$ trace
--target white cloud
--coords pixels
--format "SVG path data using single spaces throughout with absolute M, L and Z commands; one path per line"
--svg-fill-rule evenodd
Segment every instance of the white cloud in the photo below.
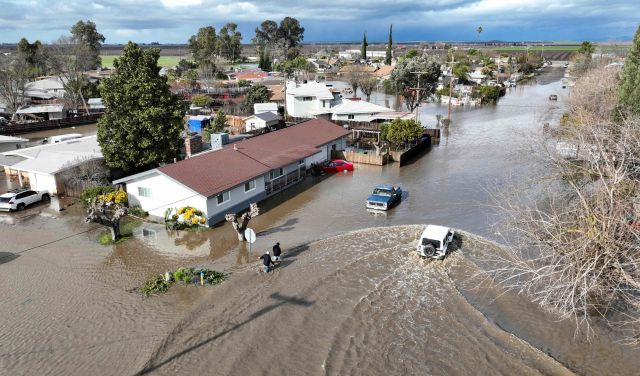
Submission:
M 202 4 L 202 0 L 160 0 L 164 7 L 171 8 L 184 7 L 201 6 Z

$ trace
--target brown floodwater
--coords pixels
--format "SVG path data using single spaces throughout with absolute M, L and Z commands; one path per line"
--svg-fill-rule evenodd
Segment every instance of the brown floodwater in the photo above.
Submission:
M 166 374 L 303 375 L 512 374 L 535 375 L 606 374 L 635 375 L 640 367 L 640 351 L 617 344 L 615 335 L 597 326 L 590 343 L 572 322 L 561 322 L 520 296 L 473 277 L 481 271 L 485 255 L 502 251 L 492 242 L 464 234 L 457 251 L 442 263 L 424 263 L 411 254 L 421 228 L 412 224 L 435 223 L 447 225 L 499 241 L 493 227 L 497 214 L 491 204 L 491 187 L 526 178 L 535 166 L 532 156 L 522 153 L 545 122 L 553 122 L 561 115 L 567 94 L 561 87 L 562 69 L 553 69 L 540 76 L 537 81 L 511 89 L 495 108 L 457 109 L 442 141 L 406 167 L 391 165 L 380 167 L 358 165 L 353 173 L 312 178 L 260 205 L 263 213 L 249 223 L 259 236 L 250 253 L 246 244 L 240 244 L 228 224 L 200 232 L 167 233 L 162 225 L 146 223 L 134 232 L 136 236 L 116 246 L 101 246 L 94 240 L 103 228 L 82 223 L 82 209 L 67 198 L 12 214 L 0 213 L 0 374 L 97 374 L 101 375 Z M 213 288 L 178 286 L 162 296 L 144 299 L 132 291 L 152 275 L 181 266 L 207 266 L 232 273 L 227 281 Z M 364 201 L 374 184 L 399 183 L 408 192 L 402 203 L 383 216 L 365 212 Z M 257 256 L 279 240 L 286 254 L 282 266 L 269 275 L 257 274 Z M 445 107 L 425 104 L 421 111 L 422 122 L 435 123 L 435 114 L 447 112 Z M 392 97 L 376 94 L 375 101 L 396 101 Z M 548 102 L 549 93 L 559 94 L 559 102 Z

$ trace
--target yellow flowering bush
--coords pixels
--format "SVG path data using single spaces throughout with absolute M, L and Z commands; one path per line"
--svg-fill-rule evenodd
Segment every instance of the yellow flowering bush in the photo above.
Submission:
M 128 196 L 126 192 L 121 190 L 113 192 L 111 192 L 97 196 L 98 201 L 103 201 L 101 202 L 120 204 L 126 205 L 128 200 Z
M 191 227 L 201 225 L 206 225 L 207 219 L 203 212 L 197 209 L 192 207 L 187 206 L 176 209 L 177 214 L 171 215 L 172 220 L 179 224 L 183 227 Z

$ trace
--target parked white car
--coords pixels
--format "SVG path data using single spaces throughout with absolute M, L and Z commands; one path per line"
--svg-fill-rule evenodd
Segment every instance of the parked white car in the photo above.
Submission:
M 455 233 L 451 228 L 434 225 L 427 225 L 419 240 L 417 247 L 417 251 L 420 256 L 430 258 L 439 259 L 443 259 L 446 255 L 453 240 Z
M 23 210 L 28 206 L 37 202 L 50 200 L 50 194 L 47 190 L 37 191 L 22 189 L 21 189 L 8 192 L 4 194 L 0 195 L 0 211 L 8 211 Z

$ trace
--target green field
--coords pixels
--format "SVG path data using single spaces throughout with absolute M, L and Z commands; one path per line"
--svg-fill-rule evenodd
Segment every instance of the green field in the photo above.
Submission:
M 562 46 L 558 45 L 543 46 L 539 46 L 530 46 L 529 51 L 572 51 L 576 51 L 581 47 L 578 45 L 566 45 Z M 489 48 L 498 52 L 511 52 L 526 51 L 528 46 L 507 46 L 505 47 L 501 47 Z
M 160 56 L 158 63 L 161 67 L 171 68 L 176 66 L 180 60 L 185 57 L 179 56 Z M 120 57 L 116 55 L 102 55 L 102 66 L 107 67 L 113 67 L 113 63 L 114 59 Z

